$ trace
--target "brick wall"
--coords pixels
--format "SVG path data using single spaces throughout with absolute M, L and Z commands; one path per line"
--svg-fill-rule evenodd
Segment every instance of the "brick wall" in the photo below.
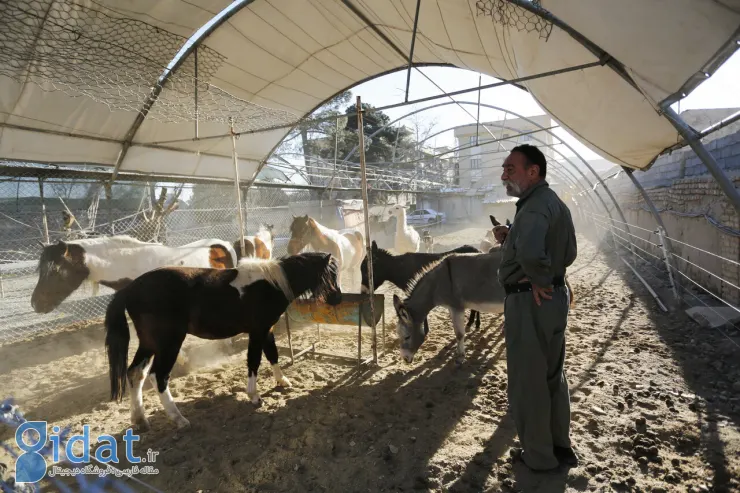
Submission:
M 651 199 L 660 211 L 669 236 L 677 240 L 736 262 L 740 262 L 740 238 L 722 231 L 700 214 L 706 214 L 721 224 L 735 230 L 740 230 L 740 217 L 705 166 L 689 147 L 659 158 L 647 172 L 634 171 L 634 177 L 643 185 Z M 693 248 L 674 242 L 673 247 L 677 255 L 699 266 L 694 266 L 680 259 L 676 260 L 677 266 L 690 277 L 734 304 L 740 303 L 740 291 L 701 269 L 705 269 L 740 287 L 740 266 L 722 260 Z M 657 228 L 644 200 L 627 176 L 621 175 L 607 182 L 623 210 L 629 223 L 651 230 Z M 705 144 L 723 169 L 734 181 L 736 186 L 740 186 L 740 123 L 737 128 Z M 656 235 L 641 231 L 631 231 L 654 243 L 658 243 Z M 638 246 L 646 247 L 645 243 L 637 241 Z

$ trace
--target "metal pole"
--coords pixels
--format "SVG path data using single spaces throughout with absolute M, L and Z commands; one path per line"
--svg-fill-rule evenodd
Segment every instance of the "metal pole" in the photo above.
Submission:
M 44 198 L 44 194 L 43 179 L 39 177 L 38 179 L 41 204 L 42 212 L 42 221 L 44 230 L 45 242 L 48 245 L 50 242 L 48 226 L 47 217 Z
M 199 139 L 199 125 L 198 102 L 198 52 L 197 47 L 194 51 L 194 94 L 195 116 L 195 139 Z
M 408 102 L 410 83 L 411 72 L 413 63 L 413 56 L 419 16 L 421 0 L 417 0 L 416 10 L 412 35 L 410 50 L 408 57 L 408 63 L 407 82 L 405 96 L 405 102 Z
M 660 240 L 660 245 L 663 253 L 663 257 L 666 267 L 668 271 L 669 279 L 674 296 L 675 300 L 679 303 L 682 302 L 674 279 L 672 264 L 670 260 L 670 255 L 668 249 L 666 245 L 666 235 L 665 231 L 662 226 L 658 226 L 657 230 Z
M 364 140 L 363 111 L 361 105 L 361 97 L 357 96 L 357 118 L 359 145 L 361 174 L 361 182 L 364 216 L 364 222 L 366 246 L 366 253 L 368 261 L 368 269 L 370 300 L 370 307 L 372 330 L 372 338 L 373 362 L 377 364 L 377 344 L 375 319 L 374 292 L 373 263 L 371 244 L 369 221 L 369 209 L 365 157 Z
M 691 127 L 683 121 L 681 117 L 671 107 L 667 106 L 663 108 L 663 114 L 673 125 L 709 170 L 725 193 L 739 214 L 740 214 L 740 194 L 732 181 L 722 169 L 712 155 L 704 146 L 698 137 L 699 134 Z
M 236 135 L 234 132 L 233 121 L 230 117 L 230 131 L 232 139 L 232 151 L 234 168 L 235 178 L 235 187 L 239 220 L 240 232 L 240 246 L 242 254 L 244 256 L 246 251 L 245 242 L 244 220 L 243 216 L 241 197 L 240 182 L 239 178 L 238 161 L 236 147 Z

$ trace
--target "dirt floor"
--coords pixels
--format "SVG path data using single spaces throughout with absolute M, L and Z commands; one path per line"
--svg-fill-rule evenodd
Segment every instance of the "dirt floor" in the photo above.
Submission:
M 166 492 L 206 491 L 249 492 L 504 491 L 551 492 L 576 491 L 740 491 L 740 350 L 717 332 L 701 328 L 682 313 L 663 314 L 644 288 L 619 260 L 600 252 L 592 242 L 580 236 L 578 260 L 568 275 L 578 301 L 569 320 L 566 367 L 572 395 L 572 438 L 583 460 L 579 468 L 535 475 L 519 464 L 510 464 L 509 449 L 516 444 L 516 431 L 507 412 L 505 351 L 500 316 L 483 314 L 481 328 L 470 335 L 466 362 L 459 367 L 454 363 L 453 333 L 446 310 L 436 309 L 430 316 L 431 333 L 412 365 L 399 361 L 391 297 L 386 295 L 387 351 L 377 368 L 366 368 L 358 375 L 354 363 L 309 356 L 284 369 L 294 387 L 277 390 L 265 359 L 258 380 L 263 406 L 255 408 L 246 397 L 245 340 L 236 341 L 233 356 L 218 355 L 214 345 L 188 338 L 188 367 L 180 365 L 170 387 L 181 412 L 192 423 L 189 429 L 178 432 L 166 416 L 153 389 L 147 384 L 143 399 L 152 427 L 134 447 L 141 456 L 150 448 L 160 452 L 155 464 L 160 474 L 139 478 Z M 28 419 L 42 419 L 80 431 L 82 424 L 93 424 L 93 433 L 119 434 L 129 426 L 128 396 L 122 404 L 110 402 L 103 328 L 94 326 L 0 347 L 0 396 L 13 395 Z M 356 328 L 322 327 L 317 349 L 356 356 Z M 480 243 L 484 229 L 469 228 L 437 238 L 438 249 Z M 317 338 L 316 326 L 292 326 L 294 349 L 302 349 Z M 370 329 L 363 329 L 363 357 L 370 356 Z M 283 325 L 278 326 L 279 346 L 287 345 Z M 288 366 L 287 352 L 281 352 L 281 363 Z M 7 433 L 0 438 L 9 444 L 14 438 Z M 129 481 L 136 491 L 147 490 Z

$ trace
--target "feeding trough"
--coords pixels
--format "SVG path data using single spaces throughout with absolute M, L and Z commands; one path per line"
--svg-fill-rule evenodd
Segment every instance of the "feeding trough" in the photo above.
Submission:
M 285 320 L 292 365 L 297 358 L 308 353 L 342 359 L 355 359 L 347 356 L 317 351 L 315 345 L 321 341 L 320 324 L 333 325 L 357 325 L 357 362 L 358 368 L 374 358 L 370 357 L 364 362 L 361 355 L 362 345 L 362 330 L 363 324 L 370 328 L 377 326 L 378 322 L 382 322 L 382 344 L 385 348 L 385 335 L 384 296 L 380 294 L 373 294 L 375 318 L 372 317 L 371 298 L 369 294 L 347 293 L 342 293 L 342 302 L 334 306 L 314 300 L 294 300 L 285 312 Z M 290 323 L 316 323 L 317 329 L 317 338 L 310 346 L 295 353 L 292 344 Z M 377 346 L 377 340 L 373 339 L 373 344 Z

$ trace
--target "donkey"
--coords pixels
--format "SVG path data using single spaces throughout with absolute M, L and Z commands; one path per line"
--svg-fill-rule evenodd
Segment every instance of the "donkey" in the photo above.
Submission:
M 398 255 L 394 255 L 384 249 L 380 249 L 374 240 L 371 248 L 373 264 L 373 279 L 375 290 L 387 281 L 406 292 L 415 275 L 433 263 L 442 259 L 447 255 L 455 253 L 482 253 L 474 247 L 465 245 L 449 251 L 440 253 L 409 253 Z M 368 261 L 366 257 L 361 264 L 361 294 L 369 293 Z M 466 326 L 466 330 L 475 322 L 477 330 L 480 326 L 480 313 L 472 309 Z M 424 332 L 428 333 L 428 320 L 424 318 Z
M 117 291 L 129 284 L 138 276 L 157 267 L 174 266 L 229 268 L 236 266 L 236 253 L 229 243 L 218 239 L 205 239 L 178 247 L 170 247 L 157 243 L 147 243 L 125 235 L 67 241 L 44 246 L 38 263 L 39 279 L 31 297 L 31 304 L 35 312 L 45 314 L 54 310 L 86 280 L 92 282 L 96 292 L 98 283 Z
M 166 414 L 181 428 L 190 424 L 180 413 L 172 398 L 168 387 L 171 370 L 187 334 L 209 340 L 230 338 L 242 333 L 249 333 L 247 362 L 248 372 L 247 394 L 254 405 L 261 403 L 256 381 L 263 351 L 272 367 L 273 375 L 278 386 L 291 386 L 278 365 L 278 353 L 272 328 L 286 310 L 292 300 L 310 293 L 317 299 L 334 306 L 341 302 L 342 295 L 336 281 L 338 271 L 336 259 L 328 253 L 309 252 L 276 260 L 244 259 L 234 269 L 220 269 L 180 267 L 162 268 L 143 274 L 114 296 L 107 309 L 105 320 L 107 349 L 112 400 L 120 401 L 125 393 L 126 380 L 131 387 L 131 424 L 145 431 L 150 427 L 143 409 L 142 390 L 147 374 L 151 374 Z M 126 367 L 130 336 L 126 315 L 126 310 L 133 321 L 140 343 L 130 365 Z
M 457 360 L 460 364 L 464 359 L 465 347 L 464 343 L 466 328 L 464 321 L 464 309 L 470 309 L 487 313 L 503 313 L 506 293 L 497 278 L 497 270 L 500 264 L 502 255 L 501 250 L 492 250 L 487 253 L 456 253 L 447 255 L 441 259 L 426 266 L 411 280 L 407 297 L 403 301 L 394 293 L 393 302 L 398 317 L 397 333 L 401 343 L 401 357 L 410 364 L 427 335 L 428 329 L 422 326 L 429 312 L 437 306 L 445 306 L 450 312 L 457 341 Z
M 244 236 L 245 248 L 245 252 L 241 252 L 241 243 L 239 239 L 233 243 L 233 247 L 236 252 L 238 260 L 245 257 L 254 257 L 268 260 L 272 258 L 272 253 L 274 249 L 274 226 L 271 224 L 262 224 L 256 234 L 252 236 Z
M 295 216 L 290 226 L 291 236 L 287 246 L 288 255 L 295 255 L 307 246 L 311 246 L 314 250 L 333 254 L 337 258 L 339 269 L 339 280 L 340 286 L 344 272 L 351 273 L 353 282 L 355 278 L 354 274 L 365 256 L 364 237 L 360 232 L 354 231 L 343 233 L 319 224 L 314 218 L 305 215 L 296 217 Z

